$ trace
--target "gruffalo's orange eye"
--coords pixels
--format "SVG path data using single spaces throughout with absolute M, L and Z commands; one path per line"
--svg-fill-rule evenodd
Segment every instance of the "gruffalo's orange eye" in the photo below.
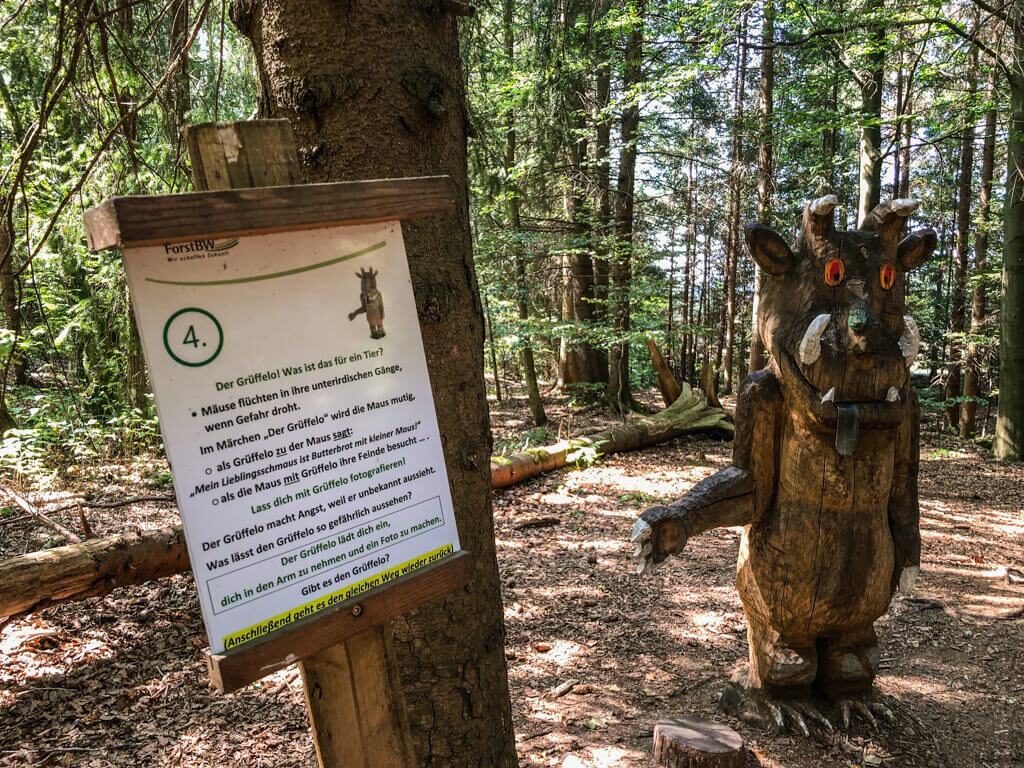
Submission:
M 843 281 L 845 274 L 845 266 L 842 260 L 838 258 L 833 258 L 828 260 L 825 266 L 825 281 L 828 285 L 833 287 L 839 285 Z
M 896 277 L 896 270 L 892 263 L 886 262 L 880 267 L 880 283 L 882 288 L 887 291 L 893 287 Z

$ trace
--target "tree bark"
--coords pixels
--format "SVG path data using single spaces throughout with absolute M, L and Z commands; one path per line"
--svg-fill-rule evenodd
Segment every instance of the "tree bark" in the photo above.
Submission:
M 643 79 L 642 64 L 643 29 L 645 6 L 644 0 L 639 0 L 634 8 L 638 16 L 627 36 L 623 74 L 623 87 L 626 94 L 626 101 L 621 118 L 621 147 L 615 199 L 615 229 L 613 249 L 611 256 L 609 302 L 616 341 L 611 345 L 609 355 L 609 374 L 607 401 L 616 413 L 628 413 L 633 407 L 629 370 L 630 356 L 631 307 L 635 174 L 640 116 L 639 95 L 636 91 Z
M 671 406 L 679 397 L 681 393 L 681 388 L 672 373 L 668 363 L 658 348 L 655 340 L 647 336 L 646 343 L 656 374 L 658 386 L 666 406 Z
M 973 439 L 976 429 L 977 400 L 979 393 L 980 367 L 981 366 L 979 341 L 987 315 L 987 294 L 984 276 L 987 264 L 992 190 L 995 154 L 995 137 L 997 128 L 998 110 L 993 106 L 987 111 L 984 130 L 979 200 L 975 244 L 974 282 L 972 298 L 970 332 L 965 363 L 961 431 L 961 436 L 966 439 Z M 989 81 L 989 100 L 994 105 L 998 97 L 998 85 L 994 69 Z
M 0 616 L 7 616 L 41 609 L 57 603 L 105 595 L 119 587 L 141 583 L 187 571 L 190 566 L 181 526 L 175 526 L 147 532 L 122 534 L 25 554 L 0 561 Z
M 414 4 L 393 0 L 366 0 L 357 4 L 318 0 L 239 0 L 232 5 L 232 18 L 254 46 L 262 110 L 270 117 L 287 117 L 294 127 L 305 179 L 319 181 L 447 174 L 463 193 L 456 214 L 404 223 L 403 230 L 436 405 L 462 546 L 476 557 L 470 586 L 395 623 L 395 646 L 420 765 L 486 768 L 514 766 L 517 761 L 512 733 L 504 652 L 504 632 L 487 471 L 490 443 L 483 373 L 483 324 L 471 251 L 467 204 L 466 113 L 456 17 L 437 4 Z
M 612 43 L 610 34 L 602 28 L 593 35 L 595 57 L 600 61 L 595 76 L 595 90 L 593 122 L 595 131 L 594 158 L 593 204 L 595 210 L 596 230 L 592 232 L 594 253 L 593 257 L 595 302 L 593 316 L 595 324 L 604 323 L 609 315 L 609 255 L 608 240 L 611 224 L 610 168 L 610 140 L 612 123 L 610 112 L 611 74 L 606 48 Z M 607 347 L 595 347 L 595 360 L 598 381 L 607 382 L 610 375 Z M 595 22 L 603 18 L 610 8 L 610 0 L 598 0 L 595 12 Z
M 736 67 L 734 115 L 732 131 L 732 146 L 729 185 L 730 189 L 729 206 L 729 224 L 727 280 L 724 311 L 725 315 L 724 341 L 723 394 L 732 394 L 735 335 L 735 310 L 737 269 L 741 246 L 740 228 L 741 211 L 744 109 L 747 62 L 746 30 L 747 18 L 745 13 L 740 23 L 738 59 Z
M 962 130 L 961 139 L 960 170 L 958 177 L 958 197 L 954 264 L 952 286 L 950 322 L 950 352 L 945 396 L 946 400 L 945 411 L 948 422 L 954 430 L 958 430 L 960 425 L 961 372 L 965 324 L 967 271 L 971 215 L 975 128 L 973 119 L 969 118 Z M 970 113 L 977 90 L 976 72 L 978 61 L 978 47 L 972 43 L 968 57 L 967 96 Z M 973 28 L 977 34 L 977 8 Z
M 859 160 L 859 191 L 857 225 L 861 223 L 870 211 L 880 203 L 882 161 L 881 152 L 881 118 L 884 82 L 885 44 L 885 30 L 877 21 L 869 28 L 866 72 L 860 81 L 861 101 L 861 122 Z M 864 11 L 868 14 L 875 14 L 882 8 L 882 0 L 867 0 Z
M 758 221 L 767 226 L 772 226 L 773 206 L 774 159 L 773 122 L 774 92 L 774 48 L 770 47 L 774 42 L 774 29 L 775 13 L 774 0 L 764 0 L 763 10 L 762 43 L 763 47 L 760 74 L 759 97 L 758 187 L 758 200 L 757 207 Z M 758 321 L 760 284 L 762 279 L 760 267 L 754 263 L 754 285 L 750 347 L 748 372 L 752 373 L 762 369 L 766 363 L 765 350 L 759 334 Z
M 1024 73 L 1024 3 L 1012 3 L 1007 7 L 1013 32 L 1012 59 L 1010 66 L 1010 121 L 1007 145 L 1007 176 L 1004 209 L 1004 246 L 1001 282 L 1003 295 L 1000 317 L 1000 389 L 994 448 L 997 457 L 1008 460 L 1024 460 L 1024 344 L 1020 343 L 1024 335 L 1024 175 Z

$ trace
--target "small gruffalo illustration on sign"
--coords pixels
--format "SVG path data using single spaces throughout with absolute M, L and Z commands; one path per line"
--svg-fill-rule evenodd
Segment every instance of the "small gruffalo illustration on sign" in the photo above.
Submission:
M 350 321 L 354 320 L 357 315 L 365 313 L 370 327 L 371 338 L 378 339 L 386 335 L 383 325 L 384 317 L 384 307 L 381 292 L 377 289 L 376 278 L 379 272 L 373 268 L 367 269 L 361 268 L 359 272 L 355 273 L 361 282 L 360 298 L 361 304 L 360 308 L 348 314 Z
M 749 251 L 765 274 L 760 286 L 757 330 L 771 356 L 767 367 L 744 380 L 737 398 L 735 440 L 731 465 L 699 483 L 677 502 L 644 511 L 632 535 L 639 573 L 682 551 L 689 538 L 718 527 L 744 526 L 737 571 L 737 585 L 748 623 L 749 667 L 734 676 L 721 701 L 727 709 L 757 717 L 775 727 L 809 733 L 808 722 L 829 731 L 857 715 L 873 727 L 894 715 L 871 690 L 881 657 L 873 623 L 885 613 L 895 590 L 908 591 L 918 575 L 921 543 L 918 506 L 919 408 L 908 371 L 918 352 L 919 330 L 905 307 L 905 273 L 928 260 L 938 241 L 932 229 L 899 238 L 918 201 L 902 199 L 878 205 L 855 231 L 836 231 L 834 195 L 808 202 L 803 215 L 802 230 L 793 249 L 772 229 L 754 222 L 745 227 Z

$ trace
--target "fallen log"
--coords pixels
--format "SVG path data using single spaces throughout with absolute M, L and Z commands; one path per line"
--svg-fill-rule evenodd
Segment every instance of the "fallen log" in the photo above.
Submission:
M 717 432 L 731 437 L 733 430 L 733 424 L 722 409 L 709 406 L 703 392 L 693 389 L 684 382 L 681 387 L 681 394 L 670 407 L 652 416 L 615 426 L 593 435 L 567 440 L 548 446 L 531 449 L 504 457 L 492 457 L 491 464 L 492 483 L 494 488 L 503 488 L 516 484 L 539 474 L 577 463 L 589 463 L 598 454 L 605 455 L 633 450 L 663 442 L 685 434 L 700 432 Z
M 181 527 L 177 526 L 139 533 L 128 533 L 30 553 L 0 561 L 0 617 L 33 611 L 61 602 L 108 594 L 116 588 L 169 576 L 189 569 L 189 560 Z
M 0 561 L 0 617 L 33 611 L 61 602 L 104 595 L 119 587 L 142 583 L 189 570 L 189 560 L 180 525 L 142 533 L 131 533 L 30 553 Z M 646 447 L 689 433 L 714 431 L 731 437 L 733 426 L 723 411 L 709 406 L 703 393 L 683 383 L 679 398 L 668 408 L 656 414 L 591 435 L 503 457 L 492 457 L 491 469 L 494 488 L 504 488 L 523 481 L 538 474 L 581 462 L 590 462 L 594 457 Z

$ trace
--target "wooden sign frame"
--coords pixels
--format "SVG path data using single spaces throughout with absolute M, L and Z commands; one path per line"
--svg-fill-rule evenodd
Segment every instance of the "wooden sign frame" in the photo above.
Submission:
M 155 196 L 113 197 L 83 214 L 90 250 L 117 249 L 167 243 L 412 219 L 455 211 L 456 188 L 449 176 L 428 177 L 236 189 Z M 207 653 L 207 664 L 212 684 L 221 692 L 231 692 L 290 665 L 316 655 L 467 584 L 472 566 L 470 554 L 460 549 L 449 556 L 265 636 L 222 653 Z
M 395 179 L 252 188 L 152 196 L 113 197 L 83 213 L 89 248 L 94 251 L 188 241 L 196 239 L 229 237 L 410 219 L 455 211 L 456 188 L 450 176 Z

